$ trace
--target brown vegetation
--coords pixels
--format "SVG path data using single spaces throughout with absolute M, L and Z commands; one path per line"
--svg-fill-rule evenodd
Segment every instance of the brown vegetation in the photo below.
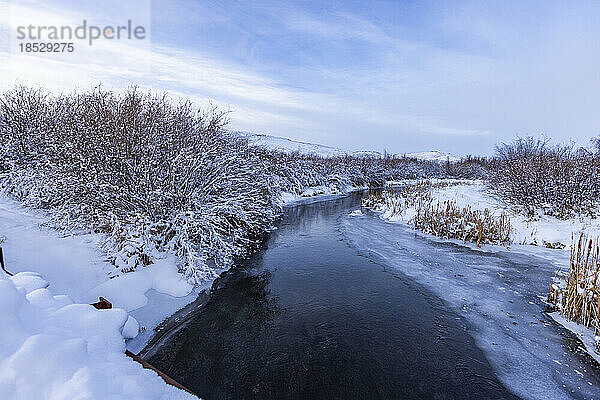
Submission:
M 511 227 L 509 218 L 503 214 L 497 216 L 492 214 L 489 209 L 479 210 L 474 210 L 470 206 L 460 207 L 453 201 L 448 200 L 440 202 L 432 198 L 432 191 L 451 185 L 462 184 L 458 182 L 436 182 L 424 181 L 419 183 L 404 186 L 397 190 L 390 188 L 384 191 L 374 192 L 363 201 L 363 206 L 386 212 L 391 216 L 404 214 L 409 208 L 414 209 L 414 215 L 407 221 L 420 231 L 443 238 L 451 238 L 475 243 L 479 246 L 486 244 L 509 244 Z
M 596 334 L 600 334 L 600 244 L 598 239 L 593 240 L 582 234 L 573 238 L 569 269 L 565 274 L 559 269 L 555 274 L 548 297 L 548 302 L 557 307 L 562 315 L 568 320 L 593 328 Z

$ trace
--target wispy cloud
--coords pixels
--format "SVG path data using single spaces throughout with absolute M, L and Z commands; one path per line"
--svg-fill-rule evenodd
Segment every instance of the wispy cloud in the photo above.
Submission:
M 140 42 L 101 42 L 65 55 L 20 54 L 11 46 L 0 46 L 2 87 L 18 83 L 41 85 L 52 89 L 85 88 L 101 83 L 107 87 L 121 88 L 130 84 L 191 98 L 201 106 L 210 101 L 232 111 L 232 126 L 349 148 L 385 148 L 399 152 L 437 148 L 461 153 L 486 151 L 495 142 L 519 134 L 544 132 L 559 139 L 575 134 L 583 140 L 596 133 L 600 118 L 595 108 L 600 96 L 600 85 L 597 35 L 600 29 L 585 18 L 598 9 L 592 4 L 565 11 L 559 3 L 506 6 L 502 3 L 486 5 L 466 2 L 448 11 L 441 2 L 436 9 L 404 9 L 397 3 L 375 3 L 369 12 L 350 6 L 323 10 L 309 4 L 239 4 L 200 2 L 186 8 L 185 2 L 141 2 L 124 10 L 111 0 L 103 6 L 95 4 L 93 19 L 109 23 L 129 17 L 142 21 L 151 27 L 151 40 Z M 15 25 L 27 21 L 76 24 L 91 18 L 82 5 L 33 3 L 10 3 L 10 12 L 0 13 L 0 26 L 14 37 Z M 535 28 L 528 23 L 534 14 L 538 20 Z
M 311 15 L 306 13 L 297 12 L 288 16 L 282 21 L 290 30 L 301 33 L 308 36 L 317 36 L 333 40 L 361 40 L 379 46 L 387 45 L 394 42 L 394 39 L 386 34 L 378 27 L 373 23 L 358 16 L 346 13 L 335 13 L 324 18 Z

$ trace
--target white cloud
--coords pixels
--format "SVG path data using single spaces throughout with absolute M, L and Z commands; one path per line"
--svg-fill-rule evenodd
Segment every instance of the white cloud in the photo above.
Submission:
M 525 10 L 531 15 L 531 5 L 527 10 L 513 9 L 514 18 L 504 18 L 512 11 L 464 3 L 460 9 L 444 12 L 429 34 L 410 39 L 397 37 L 365 18 L 341 11 L 325 17 L 316 17 L 306 12 L 289 11 L 280 17 L 282 25 L 306 36 L 306 40 L 319 39 L 332 46 L 334 41 L 357 41 L 369 44 L 372 58 L 358 65 L 318 64 L 281 65 L 281 74 L 269 74 L 238 63 L 197 49 L 185 50 L 146 41 L 99 41 L 92 46 L 80 45 L 74 54 L 22 54 L 15 52 L 14 39 L 10 50 L 0 47 L 0 86 L 7 87 L 16 82 L 43 86 L 52 89 L 87 88 L 101 83 L 107 88 L 119 88 L 132 84 L 189 98 L 203 105 L 210 101 L 232 111 L 233 126 L 238 129 L 255 130 L 350 148 L 387 148 L 394 152 L 425 150 L 435 147 L 458 152 L 488 151 L 494 141 L 507 139 L 515 134 L 544 133 L 559 139 L 575 136 L 584 139 L 599 132 L 600 114 L 595 110 L 600 98 L 599 28 L 580 15 L 594 15 L 592 9 L 580 9 L 561 14 L 556 4 L 539 14 L 541 28 L 528 28 L 524 21 Z M 0 13 L 0 23 L 14 35 L 15 24 L 31 21 L 76 24 L 84 18 L 81 12 L 53 8 L 43 4 L 12 4 L 11 13 Z M 113 11 L 112 15 L 97 15 L 98 21 L 112 21 L 123 16 Z M 151 12 L 148 4 L 135 18 L 144 22 Z M 297 85 L 294 78 L 302 78 L 304 85 Z

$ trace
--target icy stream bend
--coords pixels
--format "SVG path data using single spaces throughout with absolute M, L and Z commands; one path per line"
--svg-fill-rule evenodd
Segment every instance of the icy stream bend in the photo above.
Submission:
M 550 278 L 555 271 L 551 261 L 501 250 L 494 254 L 473 249 L 457 244 L 432 240 L 416 233 L 408 225 L 386 222 L 369 212 L 365 215 L 343 218 L 341 224 L 344 237 L 355 248 L 368 257 L 398 273 L 406 275 L 440 297 L 451 309 L 469 322 L 471 335 L 476 339 L 477 346 L 483 350 L 498 377 L 509 389 L 523 398 L 536 399 L 600 399 L 600 377 L 598 366 L 580 347 L 579 343 L 544 312 L 543 296 L 547 293 Z

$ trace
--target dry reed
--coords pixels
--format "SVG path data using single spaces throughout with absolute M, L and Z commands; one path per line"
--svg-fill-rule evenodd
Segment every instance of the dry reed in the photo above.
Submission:
M 363 201 L 363 206 L 387 213 L 391 216 L 401 215 L 409 209 L 414 209 L 414 216 L 407 221 L 417 229 L 425 233 L 432 234 L 439 237 L 457 239 L 474 243 L 478 246 L 485 244 L 499 244 L 506 245 L 510 243 L 511 220 L 504 214 L 496 216 L 489 209 L 479 210 L 473 209 L 469 206 L 463 207 L 458 206 L 454 201 L 447 200 L 440 203 L 432 197 L 432 191 L 446 187 L 461 184 L 457 182 L 444 182 L 432 183 L 428 180 L 415 184 L 407 185 L 397 190 L 390 188 L 383 191 L 373 193 Z
M 560 268 L 556 272 L 550 287 L 548 302 L 559 309 L 564 318 L 594 329 L 595 334 L 600 334 L 600 284 L 599 280 L 600 270 L 600 246 L 598 238 L 592 239 L 581 234 L 577 237 L 573 237 L 573 242 L 571 247 L 570 268 L 565 277 Z

